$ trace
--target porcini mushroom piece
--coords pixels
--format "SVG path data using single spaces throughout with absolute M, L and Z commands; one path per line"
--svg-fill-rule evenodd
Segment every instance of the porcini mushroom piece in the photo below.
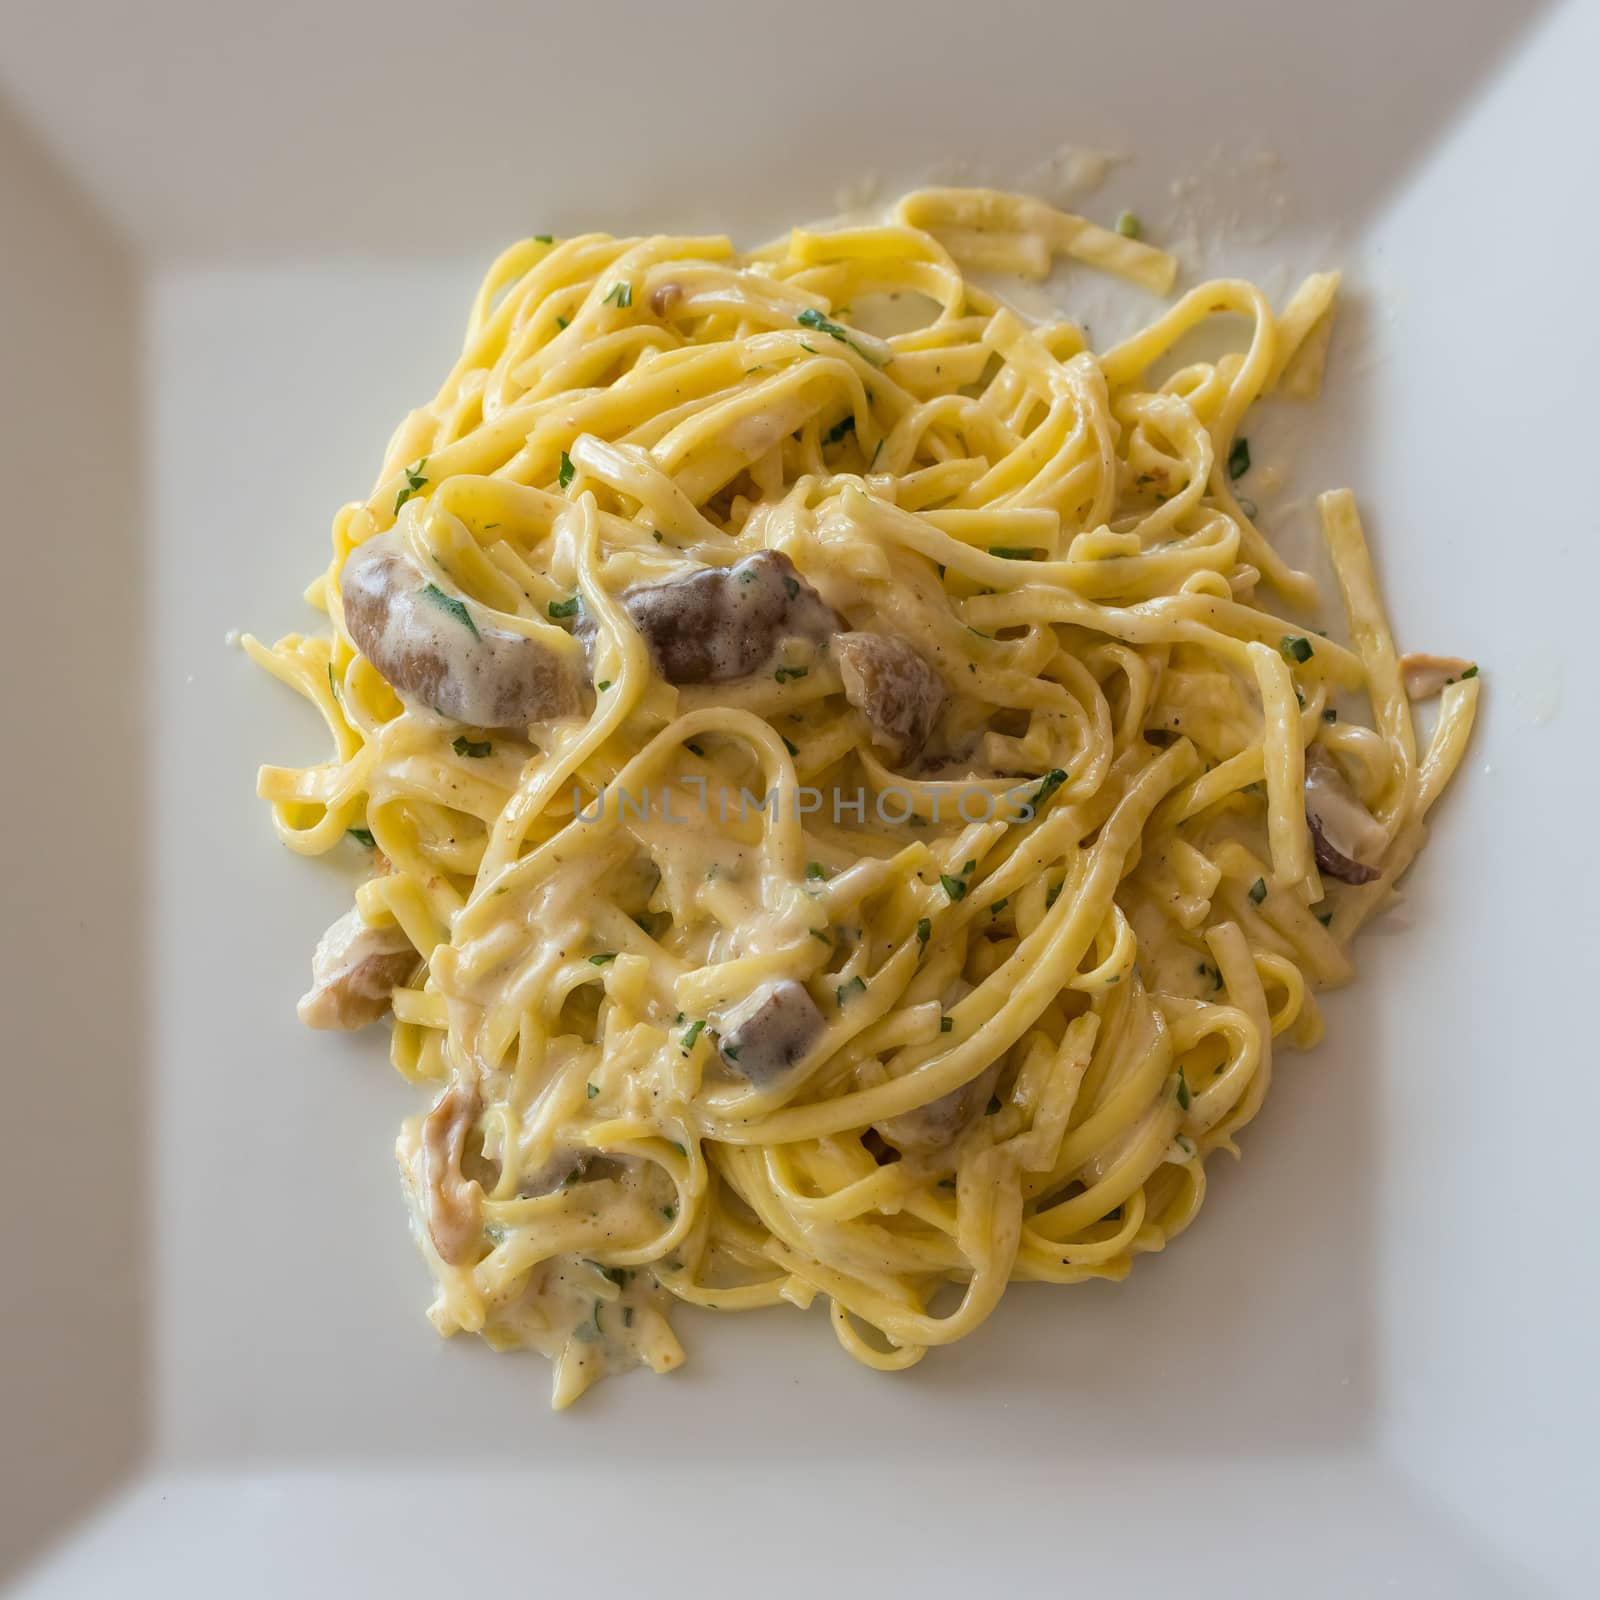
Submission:
M 1319 743 L 1310 744 L 1305 753 L 1305 813 L 1317 864 L 1322 871 L 1348 884 L 1364 884 L 1380 876 L 1379 864 L 1389 842 L 1387 832 L 1359 800 L 1338 763 Z

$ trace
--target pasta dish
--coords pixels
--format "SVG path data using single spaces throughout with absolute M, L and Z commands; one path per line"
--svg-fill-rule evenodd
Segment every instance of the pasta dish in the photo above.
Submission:
M 1011 1282 L 1119 1278 L 1190 1225 L 1205 1198 L 1208 1159 L 1235 1146 L 1268 1091 L 1276 1044 L 1310 1047 L 1321 1033 L 1316 991 L 1351 978 L 1351 938 L 1391 897 L 1466 746 L 1480 685 L 1470 660 L 1398 654 L 1350 491 L 1317 502 L 1343 616 L 1319 632 L 1316 584 L 1277 553 L 1250 498 L 1249 408 L 1265 396 L 1315 399 L 1333 326 L 1338 275 L 1311 275 L 1279 311 L 1248 281 L 1211 280 L 1169 301 L 1177 266 L 1126 218 L 1109 229 L 1015 194 L 938 188 L 910 193 L 882 225 L 792 232 L 747 254 L 720 237 L 530 237 L 499 256 L 473 302 L 462 354 L 435 397 L 396 429 L 371 495 L 337 514 L 331 563 L 308 592 L 332 627 L 247 650 L 322 713 L 333 749 L 317 766 L 261 770 L 279 837 L 297 853 L 360 852 L 371 872 L 316 950 L 300 1017 L 313 1027 L 355 1028 L 392 1013 L 391 1060 L 423 1093 L 397 1144 L 417 1241 L 435 1280 L 434 1326 L 552 1357 L 558 1407 L 612 1371 L 679 1366 L 676 1303 L 732 1311 L 821 1300 L 848 1354 L 876 1369 L 904 1369 L 987 1319 Z M 1007 274 L 1039 282 L 1063 260 L 1121 277 L 1166 305 L 1139 333 L 1099 351 L 1073 320 L 1028 320 L 990 286 Z

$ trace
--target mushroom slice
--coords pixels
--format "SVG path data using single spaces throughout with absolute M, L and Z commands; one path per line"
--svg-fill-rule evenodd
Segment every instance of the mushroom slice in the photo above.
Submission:
M 420 1143 L 422 1184 L 421 1209 L 428 1234 L 440 1258 L 453 1267 L 472 1261 L 482 1240 L 481 1210 L 482 1190 L 477 1182 L 461 1174 L 466 1141 L 479 1113 L 478 1095 L 453 1081 L 442 1093 L 422 1122 Z
M 929 1154 L 947 1147 L 969 1128 L 992 1096 L 1000 1072 L 1000 1062 L 994 1062 L 971 1081 L 930 1102 L 876 1124 L 877 1130 L 885 1141 L 905 1155 Z
M 758 1088 L 767 1086 L 801 1059 L 826 1026 L 821 1013 L 803 985 L 789 978 L 759 986 L 753 993 L 724 1016 L 720 1034 L 720 1053 L 724 1061 Z
M 454 720 L 481 728 L 513 727 L 571 714 L 579 710 L 579 677 L 575 663 L 536 639 L 493 625 L 483 611 L 440 591 L 400 547 L 392 532 L 372 539 L 352 552 L 340 575 L 340 591 L 346 626 L 355 645 L 397 692 Z
M 619 602 L 648 645 L 658 671 L 670 684 L 682 685 L 724 682 L 751 676 L 775 659 L 784 639 L 799 638 L 821 645 L 840 627 L 839 619 L 782 552 L 764 549 L 728 567 L 706 567 L 683 578 L 631 587 L 619 596 Z M 572 631 L 587 644 L 595 634 L 594 620 L 584 615 Z
M 406 982 L 419 963 L 418 954 L 399 926 L 371 927 L 354 907 L 329 927 L 318 942 L 312 961 L 312 986 L 296 1005 L 299 1018 L 308 1027 L 325 1030 L 354 1030 L 374 1021 L 390 1009 L 393 988 Z
M 516 1191 L 519 1198 L 535 1198 L 553 1193 L 569 1181 L 583 1174 L 592 1159 L 591 1153 L 572 1150 L 558 1150 L 538 1167 L 521 1174 L 518 1179 Z
M 1316 861 L 1321 870 L 1348 884 L 1364 884 L 1380 876 L 1378 863 L 1389 845 L 1388 835 L 1355 794 L 1337 761 L 1319 743 L 1312 743 L 1305 752 L 1305 810 Z
M 845 632 L 837 636 L 834 645 L 846 700 L 864 714 L 871 728 L 873 742 L 885 748 L 898 766 L 920 754 L 945 703 L 945 686 L 937 673 L 911 645 L 902 639 L 874 632 Z
M 1414 701 L 1432 698 L 1442 692 L 1444 687 L 1457 681 L 1472 671 L 1475 664 L 1461 658 L 1440 656 L 1427 653 L 1408 653 L 1401 656 L 1399 662 L 1403 685 L 1407 696 Z

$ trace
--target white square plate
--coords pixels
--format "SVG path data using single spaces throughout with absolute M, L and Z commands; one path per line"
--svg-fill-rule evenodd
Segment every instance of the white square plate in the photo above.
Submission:
M 1600 1112 L 1600 887 L 1590 812 L 1599 772 L 1591 681 L 1600 575 L 1594 173 L 1600 9 L 1221 0 L 1129 6 L 624 4 L 172 3 L 88 15 L 50 0 L 6 4 L 0 75 L 0 350 L 7 463 L 5 1129 L 0 1208 L 7 1267 L 0 1349 L 0 1567 L 26 1596 L 588 1592 L 1155 1593 L 1595 1594 L 1596 1309 L 1592 1165 Z M 284 854 L 252 792 L 256 763 L 313 757 L 320 735 L 303 709 L 224 647 L 224 630 L 309 626 L 298 589 L 324 558 L 332 509 L 365 489 L 392 421 L 434 388 L 492 248 L 531 230 L 712 228 L 751 243 L 875 174 L 887 192 L 934 174 L 1066 185 L 1062 141 L 1129 155 L 1079 206 L 1102 218 L 1132 205 L 1155 237 L 1282 292 L 1290 269 L 1338 263 L 1348 278 L 1327 393 L 1305 428 L 1295 487 L 1350 483 L 1363 505 L 1403 646 L 1463 652 L 1485 663 L 1485 716 L 1402 907 L 1359 945 L 1359 983 L 1330 1001 L 1328 1043 L 1293 1057 L 1191 1234 L 1119 1286 L 1014 1293 L 979 1335 L 898 1378 L 852 1367 L 816 1313 L 682 1319 L 691 1364 L 672 1379 L 631 1376 L 552 1416 L 544 1363 L 435 1339 L 391 1164 L 393 1130 L 415 1098 L 384 1066 L 381 1040 L 305 1035 L 292 1016 L 311 942 L 348 895 L 336 872 Z

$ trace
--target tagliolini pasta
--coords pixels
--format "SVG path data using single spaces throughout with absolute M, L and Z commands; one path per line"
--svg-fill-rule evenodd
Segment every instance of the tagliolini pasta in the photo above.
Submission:
M 805 231 L 745 255 L 723 238 L 528 238 L 497 259 L 473 304 L 463 353 L 436 396 L 397 429 L 371 497 L 338 513 L 331 565 L 310 589 L 332 632 L 246 648 L 321 711 L 334 745 L 321 765 L 261 770 L 279 836 L 299 854 L 366 850 L 374 870 L 319 947 L 301 1015 L 315 1026 L 356 1026 L 392 1011 L 392 1062 L 430 1098 L 397 1145 L 419 1245 L 437 1283 L 434 1325 L 553 1357 L 557 1406 L 609 1371 L 684 1360 L 668 1318 L 676 1302 L 728 1311 L 825 1299 L 840 1344 L 868 1366 L 899 1370 L 977 1327 L 1014 1281 L 1118 1278 L 1189 1225 L 1205 1197 L 1206 1167 L 1262 1105 L 1277 1041 L 1308 1047 L 1321 1031 L 1314 991 L 1350 978 L 1350 938 L 1391 895 L 1466 744 L 1480 687 L 1471 662 L 1397 655 L 1350 492 L 1319 502 L 1350 643 L 1307 626 L 1315 586 L 1277 554 L 1245 497 L 1247 410 L 1265 394 L 1316 397 L 1335 307 L 1337 275 L 1309 277 L 1280 313 L 1247 281 L 1194 287 L 1132 337 L 1097 354 L 1072 320 L 1031 324 L 965 275 L 976 268 L 1041 280 L 1063 256 L 1166 295 L 1176 264 L 1139 240 L 1012 194 L 934 189 L 910 194 L 884 226 Z M 1212 321 L 1238 333 L 1231 354 L 1179 364 L 1184 337 Z M 1436 730 L 1420 752 L 1412 700 L 1439 694 Z

